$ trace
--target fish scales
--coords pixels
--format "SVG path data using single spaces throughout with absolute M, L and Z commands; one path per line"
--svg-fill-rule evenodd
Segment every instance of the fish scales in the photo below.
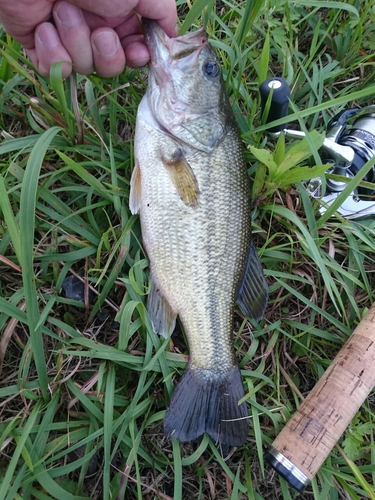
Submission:
M 225 141 L 209 155 L 196 155 L 195 159 L 187 156 L 187 160 L 194 170 L 200 189 L 199 206 L 194 208 L 185 205 L 172 185 L 163 165 L 155 155 L 156 150 L 153 139 L 159 144 L 161 132 L 149 129 L 148 139 L 139 153 L 139 160 L 142 165 L 143 154 L 150 161 L 142 173 L 142 183 L 145 193 L 141 210 L 142 237 L 152 266 L 152 273 L 161 291 L 173 309 L 178 312 L 188 337 L 193 366 L 215 367 L 223 358 L 233 364 L 232 346 L 226 332 L 231 331 L 235 288 L 227 283 L 238 282 L 245 265 L 243 251 L 239 251 L 232 243 L 239 239 L 247 246 L 250 236 L 250 228 L 243 219 L 249 221 L 248 182 L 236 164 L 228 165 L 228 155 L 235 156 L 232 137 L 228 134 Z M 143 130 L 140 122 L 137 131 Z M 222 349 L 220 357 L 217 352 Z
M 202 77 L 200 65 L 208 59 L 211 65 L 216 64 L 216 57 L 201 31 L 174 40 L 185 42 L 183 48 L 190 59 L 198 51 L 197 57 L 186 64 L 185 78 L 193 81 L 184 86 L 184 80 L 180 78 L 173 90 L 178 95 L 177 104 L 171 103 L 174 112 L 165 109 L 168 96 L 163 97 L 162 92 L 165 77 L 167 88 L 173 78 L 173 58 L 167 61 L 159 61 L 157 57 L 166 59 L 175 48 L 170 46 L 170 41 L 155 23 L 146 20 L 146 39 L 151 55 L 149 88 L 138 109 L 135 140 L 136 167 L 132 177 L 130 206 L 134 213 L 140 212 L 143 243 L 150 263 L 151 277 L 151 290 L 148 306 L 152 322 L 157 333 L 167 335 L 172 332 L 176 316 L 180 318 L 188 339 L 190 353 L 188 367 L 176 388 L 166 415 L 164 426 L 166 433 L 182 441 L 195 439 L 205 432 L 221 444 L 234 445 L 243 443 L 247 434 L 247 404 L 238 405 L 238 400 L 245 396 L 232 345 L 233 315 L 235 302 L 241 291 L 241 283 L 248 266 L 251 241 L 249 184 L 246 167 L 236 125 L 225 95 L 222 82 L 213 84 L 213 92 L 221 92 L 216 97 L 216 108 L 202 118 L 199 114 L 199 105 L 204 109 L 205 96 L 199 95 L 193 102 L 193 113 L 186 103 L 196 91 Z M 261 276 L 258 297 L 263 313 L 267 293 L 265 281 Z M 258 277 L 261 269 L 253 252 L 251 270 Z M 171 126 L 168 120 L 175 122 L 180 106 L 180 122 Z M 197 46 L 189 53 L 189 42 Z M 181 56 L 177 64 L 184 64 Z M 157 113 L 164 114 L 164 120 Z M 180 100 L 185 95 L 185 102 Z

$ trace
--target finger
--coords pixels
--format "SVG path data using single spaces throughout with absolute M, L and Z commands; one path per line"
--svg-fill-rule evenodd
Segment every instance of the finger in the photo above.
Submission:
M 141 23 L 139 18 L 133 14 L 122 20 L 121 24 L 117 25 L 115 29 L 124 47 L 124 42 L 127 37 L 137 34 L 142 36 L 142 28 Z M 143 36 L 140 38 L 143 39 Z
M 75 6 L 65 1 L 58 1 L 53 8 L 53 15 L 57 31 L 61 41 L 71 58 L 73 64 L 73 68 L 77 73 L 86 75 L 92 73 L 94 69 L 93 57 L 90 39 L 91 32 L 85 20 L 81 10 Z
M 34 48 L 32 49 L 25 49 L 27 55 L 34 65 L 36 69 L 37 68 L 39 67 L 39 61 L 36 53 L 36 49 Z M 34 40 L 32 45 L 35 46 L 35 42 Z
M 124 50 L 126 58 L 126 64 L 131 67 L 136 68 L 144 66 L 149 62 L 150 58 L 149 52 L 144 42 L 140 20 L 135 15 L 131 15 L 116 28 L 116 32 L 121 40 L 121 44 Z
M 26 49 L 35 49 L 35 28 L 40 24 L 47 21 L 50 18 L 52 9 L 52 2 L 48 0 L 41 0 L 37 1 L 33 0 L 24 1 L 14 0 L 0 0 L 1 6 L 0 13 L 1 23 L 5 31 L 15 39 L 19 41 Z
M 92 0 L 69 0 L 74 4 L 82 9 L 87 10 L 102 17 L 107 18 L 120 17 L 124 17 L 132 11 L 136 6 L 139 0 L 103 0 L 95 2 Z
M 150 55 L 148 50 L 144 43 L 143 39 L 143 35 L 133 35 L 125 37 L 121 40 L 122 45 L 124 48 L 126 58 L 126 62 L 129 67 L 135 68 L 139 68 L 147 65 L 150 59 Z
M 35 50 L 38 63 L 37 68 L 41 75 L 45 76 L 49 76 L 50 70 L 53 63 L 60 62 L 64 62 L 62 69 L 62 74 L 63 78 L 69 76 L 72 70 L 72 61 L 68 53 L 62 44 L 58 34 L 54 26 L 50 23 L 45 22 L 38 26 L 35 32 Z
M 125 54 L 118 36 L 114 30 L 110 28 L 100 28 L 94 30 L 91 36 L 91 42 L 93 54 L 95 70 L 100 76 L 107 77 L 115 76 L 121 73 L 124 69 L 126 61 Z
M 92 0 L 68 0 L 80 8 L 95 14 L 107 20 L 114 18 L 123 19 L 129 16 L 134 10 L 142 16 L 157 20 L 161 26 L 170 37 L 176 36 L 177 13 L 176 0 L 160 0 L 156 1 L 144 0 L 103 0 L 96 2 Z M 108 26 L 114 27 L 113 25 L 107 23 Z
M 175 37 L 177 33 L 177 15 L 176 0 L 167 0 L 155 2 L 148 0 L 140 0 L 138 4 L 135 8 L 136 12 L 140 14 L 141 16 L 156 20 L 169 37 Z
M 4 22 L 2 26 L 5 32 L 6 32 L 10 35 L 16 40 L 20 42 L 26 49 L 31 49 L 35 47 L 35 39 L 34 28 L 27 33 L 25 34 L 18 34 L 17 30 L 12 30 L 12 26 L 8 27 Z
M 111 27 L 109 28 L 115 29 L 119 26 L 130 17 L 134 17 L 134 14 L 131 13 L 124 17 L 118 17 L 120 16 L 112 17 L 103 17 L 96 14 L 92 12 L 86 10 L 82 10 L 86 22 L 91 30 L 92 31 L 98 28 L 107 27 Z

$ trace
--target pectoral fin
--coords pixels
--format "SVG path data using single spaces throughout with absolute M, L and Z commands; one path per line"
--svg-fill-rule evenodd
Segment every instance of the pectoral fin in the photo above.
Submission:
M 176 319 L 177 314 L 172 309 L 168 302 L 162 295 L 158 287 L 153 278 L 151 278 L 151 288 L 148 299 L 147 309 L 155 332 L 164 337 L 167 337 L 171 335 L 175 327 Z
M 136 214 L 139 213 L 141 202 L 141 170 L 138 162 L 136 162 L 131 178 L 130 185 L 129 207 L 132 214 Z
M 185 205 L 195 208 L 198 206 L 199 196 L 199 188 L 197 180 L 191 167 L 184 156 L 182 151 L 179 148 L 170 159 L 162 157 L 162 163 L 168 172 L 172 182 Z
M 243 314 L 258 321 L 262 318 L 268 302 L 268 285 L 264 277 L 263 270 L 254 244 L 251 242 L 248 259 L 243 279 L 238 289 L 236 297 L 236 301 L 240 308 Z

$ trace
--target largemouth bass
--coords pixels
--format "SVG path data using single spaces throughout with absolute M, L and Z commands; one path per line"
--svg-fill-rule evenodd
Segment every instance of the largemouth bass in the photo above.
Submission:
M 143 243 L 150 263 L 151 288 L 148 300 L 148 310 L 155 332 L 167 337 L 172 334 L 178 314 L 188 339 L 190 353 L 188 365 L 174 392 L 164 420 L 164 432 L 172 438 L 190 442 L 207 432 L 214 441 L 230 446 L 244 444 L 248 430 L 248 413 L 246 403 L 239 401 L 245 394 L 232 346 L 233 314 L 236 301 L 245 315 L 258 319 L 262 317 L 267 301 L 268 290 L 256 252 L 251 243 L 249 183 L 240 139 L 223 83 L 219 61 L 208 41 L 204 29 L 171 40 L 153 20 L 143 20 L 144 34 L 151 56 L 147 91 L 138 109 L 135 138 L 135 166 L 131 181 L 130 206 L 132 213 L 140 213 Z

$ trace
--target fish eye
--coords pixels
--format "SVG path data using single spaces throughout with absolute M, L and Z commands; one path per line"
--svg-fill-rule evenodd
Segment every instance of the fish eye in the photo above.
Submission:
M 205 75 L 206 76 L 210 78 L 215 78 L 219 76 L 220 74 L 220 67 L 218 63 L 214 60 L 206 60 L 203 66 L 203 71 Z

